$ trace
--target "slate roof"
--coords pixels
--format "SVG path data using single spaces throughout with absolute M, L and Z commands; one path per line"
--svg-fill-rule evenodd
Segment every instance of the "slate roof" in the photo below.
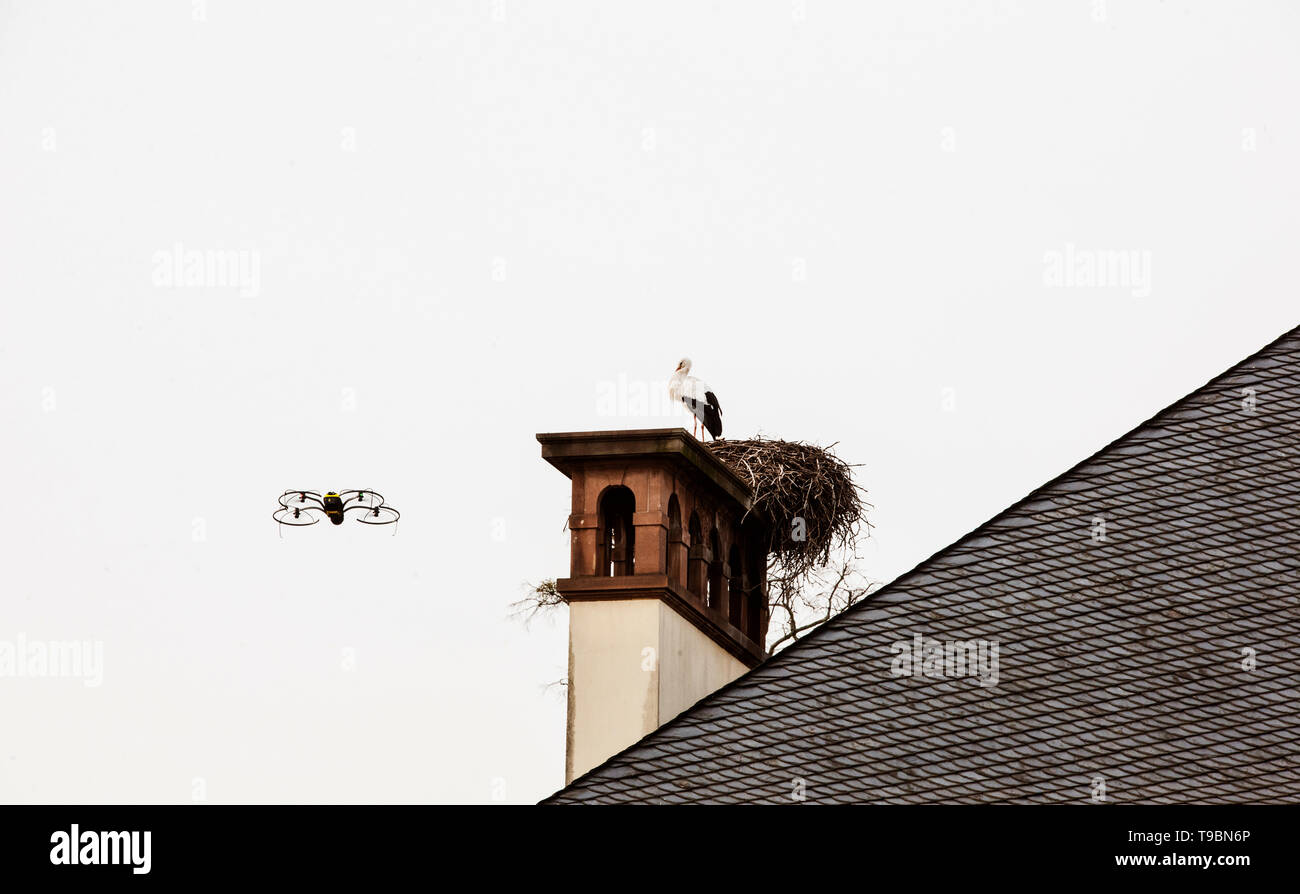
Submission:
M 792 803 L 802 786 L 804 803 L 1089 803 L 1102 789 L 1108 802 L 1193 803 L 1300 802 L 1300 354 L 1299 327 L 1039 489 L 968 535 L 547 799 L 546 803 Z M 894 676 L 891 645 L 919 633 L 931 639 L 998 642 L 998 684 L 983 687 L 973 678 Z M 1255 670 L 1244 670 L 1248 649 L 1254 649 Z

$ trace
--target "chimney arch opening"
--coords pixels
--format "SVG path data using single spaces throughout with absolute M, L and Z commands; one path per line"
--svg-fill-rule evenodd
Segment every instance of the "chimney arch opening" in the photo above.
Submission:
M 743 569 L 744 619 L 743 631 L 748 638 L 761 647 L 766 634 L 766 553 L 767 533 L 765 527 L 749 517 L 741 525 L 741 536 Z
M 692 510 L 689 518 L 688 529 L 689 541 L 687 590 L 701 602 L 706 600 L 707 576 L 706 548 L 702 532 L 702 525 L 697 511 Z
M 742 576 L 741 550 L 738 544 L 733 543 L 730 548 L 728 556 L 728 596 L 727 609 L 728 621 L 739 630 L 742 626 L 742 616 L 744 601 L 744 596 Z
M 668 531 L 666 560 L 664 564 L 670 581 L 679 586 L 686 587 L 685 565 L 686 561 L 686 548 L 684 544 L 680 504 L 675 493 L 670 496 L 668 504 Z
M 614 484 L 603 491 L 598 500 L 598 511 L 600 540 L 598 545 L 597 566 L 597 576 L 608 577 L 631 575 L 635 573 L 635 529 L 633 523 L 633 516 L 635 512 L 635 496 L 628 487 Z
M 708 586 L 708 608 L 720 611 L 724 610 L 722 547 L 718 531 L 716 527 L 710 530 L 709 541 Z

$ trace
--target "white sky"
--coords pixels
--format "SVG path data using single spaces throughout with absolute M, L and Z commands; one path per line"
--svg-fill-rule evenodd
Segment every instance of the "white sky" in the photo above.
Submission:
M 7 3 L 0 7 L 0 419 L 8 511 L 0 516 L 0 642 L 88 640 L 103 644 L 103 685 L 65 678 L 0 677 L 0 802 L 189 802 L 197 787 L 210 802 L 535 801 L 563 784 L 564 703 L 542 685 L 565 674 L 564 619 L 524 628 L 506 618 L 525 581 L 567 574 L 567 480 L 541 460 L 535 432 L 681 424 L 683 417 L 601 413 L 601 383 L 663 383 L 684 354 L 721 397 L 727 434 L 838 442 L 876 504 L 864 568 L 887 581 L 1300 321 L 1295 254 L 1300 228 L 1298 9 L 1285 3 L 873 3 L 790 2 L 208 3 Z M 322 526 L 279 536 L 269 514 L 283 488 L 377 488 L 404 513 L 398 530 Z M 1150 290 L 1045 286 L 1045 256 L 1066 247 L 1150 253 Z M 258 262 L 258 288 L 155 286 L 156 251 L 233 249 Z

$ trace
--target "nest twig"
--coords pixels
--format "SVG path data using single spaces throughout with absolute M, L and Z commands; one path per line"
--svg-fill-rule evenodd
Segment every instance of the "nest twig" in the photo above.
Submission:
M 752 511 L 770 530 L 769 565 L 778 573 L 793 577 L 804 575 L 827 563 L 833 550 L 853 550 L 864 529 L 872 528 L 866 517 L 865 491 L 853 481 L 852 466 L 834 455 L 829 448 L 806 443 L 762 438 L 708 442 L 707 447 L 749 485 L 754 494 Z

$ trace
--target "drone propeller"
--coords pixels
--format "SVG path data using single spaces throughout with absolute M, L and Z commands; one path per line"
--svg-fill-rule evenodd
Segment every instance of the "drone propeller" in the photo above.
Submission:
M 319 492 L 308 490 L 286 490 L 279 498 L 279 502 L 282 507 L 302 509 L 313 508 L 323 508 L 323 498 Z
M 391 507 L 383 506 L 368 507 L 357 519 L 359 523 L 371 525 L 383 525 L 396 523 L 400 517 L 400 513 Z
M 315 513 L 323 511 L 320 507 L 308 504 L 303 507 L 282 507 L 273 512 L 273 519 L 282 525 L 294 527 L 309 526 L 319 522 L 321 517 Z
M 341 491 L 339 495 L 343 500 L 345 507 L 345 511 L 358 507 L 374 508 L 383 505 L 385 499 L 375 490 L 349 490 Z

